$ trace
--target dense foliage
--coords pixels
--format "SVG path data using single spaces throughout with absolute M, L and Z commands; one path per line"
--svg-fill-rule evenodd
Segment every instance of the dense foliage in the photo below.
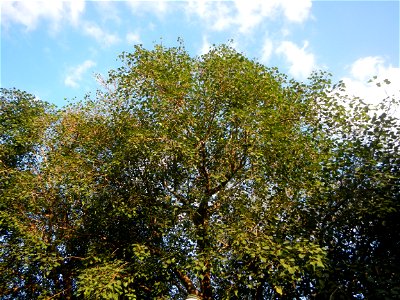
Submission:
M 6 299 L 185 299 L 189 293 L 203 299 L 290 299 L 304 297 L 311 299 L 400 298 L 400 194 L 399 121 L 390 116 L 390 97 L 377 109 L 344 95 L 343 84 L 333 86 L 325 74 L 315 73 L 306 84 L 291 80 L 279 72 L 248 59 L 227 46 L 216 47 L 203 56 L 192 58 L 183 47 L 167 48 L 157 45 L 152 51 L 137 46 L 134 52 L 121 54 L 122 66 L 111 72 L 94 98 L 56 109 L 27 93 L 14 89 L 2 89 L 0 109 L 0 298 Z

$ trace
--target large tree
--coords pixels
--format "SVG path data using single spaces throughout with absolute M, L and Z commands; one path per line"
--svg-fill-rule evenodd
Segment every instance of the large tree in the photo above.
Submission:
M 322 276 L 315 282 L 317 298 L 350 299 L 354 297 L 372 299 L 396 299 L 400 297 L 400 255 L 398 250 L 400 246 L 400 151 L 400 123 L 393 113 L 399 105 L 399 99 L 389 96 L 376 106 L 364 104 L 361 99 L 351 99 L 341 93 L 336 95 L 336 99 L 348 105 L 347 113 L 338 113 L 345 108 L 337 109 L 328 127 L 333 137 L 332 157 L 324 162 L 324 170 L 318 195 L 312 202 L 312 208 L 307 212 L 311 226 L 316 228 L 320 245 L 326 247 L 328 262 Z
M 1 89 L 0 100 L 0 255 L 0 293 L 3 297 L 16 298 L 20 297 L 31 298 L 37 297 L 41 291 L 47 288 L 47 282 L 44 275 L 48 266 L 46 260 L 52 259 L 45 254 L 46 243 L 42 238 L 39 225 L 36 221 L 38 216 L 42 216 L 41 206 L 36 203 L 35 185 L 38 181 L 41 172 L 42 142 L 47 128 L 55 117 L 55 111 L 51 106 L 37 99 L 32 95 L 16 89 Z
M 1 267 L 2 273 L 0 291 L 5 299 L 46 297 L 61 298 L 182 299 L 191 293 L 202 299 L 251 299 L 309 297 L 330 297 L 361 294 L 374 296 L 379 288 L 389 285 L 394 288 L 400 279 L 391 263 L 399 260 L 394 250 L 398 224 L 398 157 L 395 121 L 380 116 L 378 122 L 366 113 L 356 114 L 338 103 L 338 96 L 324 74 L 315 74 L 307 84 L 297 82 L 244 56 L 228 46 L 216 47 L 203 56 L 192 58 L 182 45 L 171 49 L 156 45 L 152 51 L 137 46 L 134 52 L 121 54 L 122 67 L 109 73 L 95 99 L 72 105 L 55 112 L 25 93 L 22 98 L 30 99 L 27 112 L 42 107 L 39 113 L 15 114 L 23 108 L 14 102 L 15 109 L 0 115 L 2 121 L 10 119 L 29 147 L 21 153 L 14 152 L 13 132 L 6 130 L 0 141 L 2 174 L 18 174 L 18 184 L 1 184 Z M 2 103 L 10 103 L 10 90 L 2 90 Z M 381 234 L 379 226 L 388 226 L 390 238 Z M 29 127 L 17 120 L 28 120 Z

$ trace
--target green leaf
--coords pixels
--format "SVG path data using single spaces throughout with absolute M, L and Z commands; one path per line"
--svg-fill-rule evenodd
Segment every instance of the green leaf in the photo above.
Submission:
M 276 286 L 274 287 L 276 292 L 280 295 L 283 295 L 283 288 L 280 286 Z

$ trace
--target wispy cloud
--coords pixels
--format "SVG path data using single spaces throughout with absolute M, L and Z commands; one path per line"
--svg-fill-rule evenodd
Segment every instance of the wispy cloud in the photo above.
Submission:
M 162 18 L 168 11 L 168 2 L 170 1 L 165 1 L 143 0 L 126 0 L 128 1 L 124 1 L 128 6 L 131 10 L 133 14 L 141 14 L 145 12 L 149 12 L 150 13 L 155 14 L 160 18 Z
M 115 44 L 119 42 L 121 40 L 120 39 L 116 34 L 112 34 L 107 32 L 102 29 L 97 25 L 94 23 L 87 22 L 83 24 L 83 33 L 93 38 L 99 43 L 103 46 L 107 47 Z
M 271 39 L 267 38 L 264 41 L 262 49 L 261 57 L 260 59 L 262 63 L 267 64 L 269 61 L 272 55 L 273 51 L 273 43 Z
M 100 16 L 102 22 L 105 23 L 106 21 L 110 21 L 110 23 L 119 24 L 121 24 L 122 20 L 121 21 L 120 13 L 118 5 L 116 5 L 116 1 L 92 1 L 95 5 L 96 9 Z
M 228 28 L 232 25 L 234 21 L 234 17 L 233 4 L 230 2 L 224 2 L 202 1 L 189 1 L 186 6 L 186 11 L 189 16 L 196 16 L 200 18 L 205 26 L 213 30 L 220 31 Z
M 400 99 L 400 68 L 387 65 L 384 58 L 379 56 L 366 56 L 358 59 L 352 63 L 349 69 L 349 74 L 342 79 L 346 86 L 346 93 L 352 96 L 356 96 L 371 104 L 377 104 L 381 101 L 389 96 L 394 96 L 398 99 Z M 393 109 L 393 114 L 400 118 L 400 108 L 398 107 Z M 379 87 L 377 84 L 385 81 L 387 79 L 390 84 Z M 376 76 L 376 80 L 371 82 L 369 80 Z
M 312 1 L 310 0 L 279 0 L 282 9 L 285 16 L 290 22 L 294 22 L 299 23 L 303 22 L 309 18 L 312 5 Z M 267 2 L 269 1 L 264 1 Z
M 289 73 L 296 78 L 303 79 L 307 78 L 316 67 L 315 55 L 307 50 L 308 44 L 305 40 L 303 47 L 299 47 L 294 43 L 290 41 L 282 41 L 276 51 L 276 53 L 283 55 L 288 63 L 290 64 L 289 69 Z
M 354 62 L 351 66 L 350 70 L 350 74 L 356 79 L 362 81 L 366 81 L 379 74 L 385 69 L 384 64 L 384 60 L 382 57 L 376 56 L 370 56 L 366 57 L 360 58 Z
M 66 77 L 65 76 L 64 84 L 69 87 L 76 88 L 80 86 L 79 82 L 81 81 L 83 76 L 88 70 L 96 65 L 95 61 L 89 60 L 85 60 L 83 63 L 74 67 L 71 67 Z
M 77 25 L 80 17 L 85 8 L 85 4 L 84 0 L 64 1 L 54 0 L 52 1 L 3 1 L 1 4 L 1 25 L 6 28 L 11 24 L 20 24 L 24 26 L 26 30 L 30 31 L 35 29 L 41 20 L 47 20 L 51 22 L 50 31 L 57 31 L 61 22 L 66 21 L 73 25 Z
M 202 55 L 208 53 L 211 47 L 211 45 L 208 40 L 207 36 L 203 36 L 202 40 L 202 44 L 200 50 L 198 52 L 199 55 Z
M 289 22 L 302 22 L 308 19 L 312 4 L 311 0 L 254 0 L 250 1 L 244 0 L 236 0 L 232 1 L 188 1 L 186 10 L 189 15 L 195 15 L 199 17 L 204 21 L 206 26 L 214 30 L 220 31 L 236 27 L 242 33 L 246 33 L 262 23 L 266 19 L 275 19 L 282 16 Z
M 128 32 L 126 35 L 126 42 L 129 44 L 137 44 L 141 42 L 140 34 L 136 31 L 134 32 Z

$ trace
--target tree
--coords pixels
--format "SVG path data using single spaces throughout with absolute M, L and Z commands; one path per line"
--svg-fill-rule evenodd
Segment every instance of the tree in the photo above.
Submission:
M 14 89 L 1 89 L 0 116 L 0 239 L 1 246 L 0 251 L 0 294 L 12 298 L 35 298 L 40 294 L 41 286 L 45 287 L 48 283 L 43 280 L 44 267 L 48 268 L 50 257 L 46 257 L 43 251 L 46 245 L 40 237 L 40 233 L 35 225 L 35 217 L 32 204 L 35 200 L 34 190 L 40 173 L 40 161 L 42 140 L 47 128 L 55 116 L 53 108 L 46 103 L 25 92 Z
M 328 126 L 331 133 L 335 135 L 332 158 L 324 162 L 324 176 L 321 182 L 319 197 L 313 203 L 312 216 L 313 226 L 318 233 L 321 246 L 327 247 L 328 266 L 319 279 L 319 291 L 317 298 L 352 299 L 356 296 L 371 299 L 395 299 L 399 297 L 400 275 L 400 256 L 396 250 L 400 245 L 399 227 L 400 205 L 399 199 L 400 175 L 399 136 L 400 122 L 392 115 L 393 107 L 399 106 L 398 99 L 389 96 L 378 106 L 367 105 L 358 99 L 350 99 L 341 93 L 334 96 L 339 100 L 350 105 L 350 110 L 331 120 L 337 120 Z M 341 84 L 339 88 L 343 92 L 345 87 Z
M 135 190 L 137 194 L 131 201 L 151 219 L 145 222 L 152 224 L 153 232 L 138 244 L 151 252 L 149 270 L 153 271 L 153 258 L 165 266 L 159 270 L 163 279 L 167 274 L 183 289 L 206 299 L 258 293 L 258 298 L 266 288 L 280 292 L 287 282 L 287 289 L 299 279 L 304 268 L 323 267 L 323 250 L 306 235 L 297 233 L 296 210 L 303 200 L 305 190 L 318 167 L 319 155 L 306 124 L 316 122 L 317 114 L 311 107 L 312 97 L 303 92 L 308 87 L 289 80 L 275 71 L 247 59 L 228 47 L 217 48 L 199 59 L 191 59 L 183 48 L 164 49 L 158 46 L 152 52 L 138 47 L 135 53 L 123 55 L 124 66 L 111 74 L 108 84 L 117 88 L 104 96 L 120 132 L 113 135 L 122 141 L 113 152 L 119 162 L 113 176 L 118 176 L 119 190 L 130 191 L 122 197 L 127 203 Z M 291 217 L 293 222 L 286 222 Z
M 379 223 L 391 221 L 391 226 L 397 226 L 398 158 L 394 121 L 381 117 L 369 118 L 366 113 L 354 114 L 355 121 L 348 126 L 351 113 L 338 103 L 329 79 L 325 74 L 316 73 L 307 84 L 290 80 L 273 68 L 268 68 L 223 45 L 200 57 L 191 57 L 182 45 L 171 49 L 156 45 L 152 51 L 136 46 L 134 53 L 121 54 L 122 67 L 110 72 L 96 98 L 65 107 L 57 112 L 46 109 L 29 123 L 39 131 L 28 153 L 32 163 L 14 153 L 7 156 L 8 161 L 19 160 L 20 164 L 6 167 L 25 174 L 18 185 L 1 186 L 2 226 L 0 267 L 3 271 L 1 289 L 4 299 L 47 297 L 69 299 L 77 298 L 132 299 L 183 299 L 190 293 L 204 299 L 250 299 L 316 297 L 327 298 L 346 293 L 372 295 L 387 282 L 393 288 L 400 278 L 389 268 L 399 257 L 393 251 L 395 244 L 380 233 Z M 0 144 L 5 149 L 12 149 L 11 133 Z M 361 276 L 365 259 L 372 280 Z M 41 102 L 30 101 L 29 108 L 48 107 Z M 8 91 L 1 101 L 8 104 L 10 97 Z M 396 238 L 399 231 L 389 229 L 391 237 Z M 15 122 L 15 128 L 24 129 L 21 123 Z M 377 266 L 381 268 L 376 275 L 372 272 Z M 343 275 L 338 274 L 335 268 L 342 268 Z

